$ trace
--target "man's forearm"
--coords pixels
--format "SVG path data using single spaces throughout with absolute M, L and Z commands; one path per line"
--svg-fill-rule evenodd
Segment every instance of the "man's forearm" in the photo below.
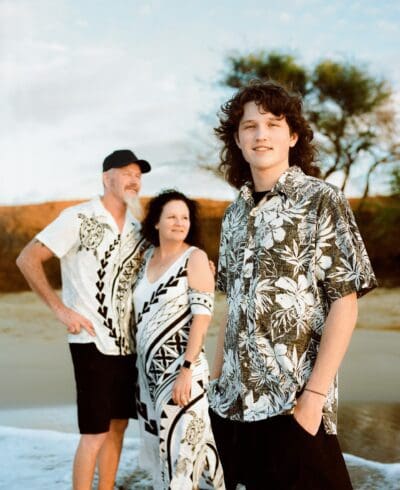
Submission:
M 46 276 L 43 265 L 40 261 L 27 257 L 22 253 L 17 260 L 17 265 L 31 288 L 35 292 L 39 295 L 39 296 L 53 311 L 55 313 L 64 306 L 58 295 L 51 286 Z
M 327 394 L 330 386 L 339 368 L 348 347 L 357 319 L 357 298 L 355 292 L 333 302 L 329 313 L 327 317 L 325 327 L 322 336 L 319 350 L 316 361 L 306 388 L 317 391 L 323 394 Z

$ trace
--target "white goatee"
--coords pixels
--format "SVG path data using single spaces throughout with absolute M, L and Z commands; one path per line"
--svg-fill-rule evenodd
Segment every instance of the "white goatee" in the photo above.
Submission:
M 140 201 L 139 197 L 136 195 L 135 196 L 129 195 L 125 195 L 124 197 L 124 201 L 126 204 L 130 212 L 138 221 L 142 221 L 144 214 L 143 208 Z

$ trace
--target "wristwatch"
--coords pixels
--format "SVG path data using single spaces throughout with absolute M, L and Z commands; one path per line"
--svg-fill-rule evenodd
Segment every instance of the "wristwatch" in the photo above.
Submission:
M 184 360 L 181 367 L 185 368 L 190 369 L 192 368 L 192 364 L 194 364 L 190 361 L 186 360 Z

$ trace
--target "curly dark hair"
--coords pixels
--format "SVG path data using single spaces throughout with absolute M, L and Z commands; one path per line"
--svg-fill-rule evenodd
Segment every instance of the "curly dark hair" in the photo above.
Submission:
M 142 233 L 143 237 L 155 246 L 159 246 L 159 234 L 155 226 L 159 221 L 162 211 L 166 204 L 171 201 L 182 201 L 187 205 L 189 210 L 190 226 L 185 242 L 191 245 L 201 247 L 199 235 L 198 214 L 198 207 L 196 202 L 190 199 L 182 193 L 174 189 L 168 189 L 163 191 L 151 199 L 148 204 L 146 215 L 142 224 Z
M 244 104 L 253 101 L 265 111 L 270 112 L 276 116 L 284 116 L 290 129 L 291 134 L 296 133 L 298 137 L 296 145 L 289 149 L 289 166 L 298 165 L 307 175 L 319 176 L 320 170 L 314 163 L 317 151 L 312 141 L 314 133 L 302 113 L 302 100 L 300 95 L 290 93 L 284 86 L 273 81 L 252 80 L 238 91 L 232 98 L 221 107 L 221 113 L 219 117 L 220 125 L 214 129 L 216 135 L 224 143 L 220 154 L 221 158 L 219 169 L 225 176 L 228 182 L 238 189 L 246 182 L 252 180 L 249 163 L 244 159 L 241 149 L 236 145 L 235 136 L 238 131 L 239 124 L 244 112 Z

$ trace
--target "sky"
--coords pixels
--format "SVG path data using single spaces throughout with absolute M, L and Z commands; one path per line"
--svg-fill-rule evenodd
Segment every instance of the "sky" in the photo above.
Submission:
M 400 3 L 396 1 L 361 1 L 283 0 L 279 2 L 222 0 L 112 0 L 0 0 L 0 154 L 2 174 L 0 181 L 0 204 L 15 204 L 90 197 L 101 192 L 101 163 L 106 155 L 119 148 L 130 148 L 140 157 L 150 161 L 154 170 L 143 178 L 142 195 L 151 195 L 165 188 L 176 187 L 192 196 L 231 199 L 235 194 L 228 185 L 200 168 L 199 164 L 217 161 L 218 146 L 213 131 L 219 106 L 233 93 L 219 83 L 227 67 L 226 60 L 229 55 L 260 50 L 277 50 L 295 55 L 301 62 L 310 66 L 322 59 L 348 60 L 363 64 L 375 75 L 385 77 L 394 87 L 396 94 L 400 94 Z M 363 182 L 363 171 L 354 174 L 347 191 L 349 195 L 358 195 Z M 384 190 L 384 179 L 377 174 L 375 187 L 378 192 Z

